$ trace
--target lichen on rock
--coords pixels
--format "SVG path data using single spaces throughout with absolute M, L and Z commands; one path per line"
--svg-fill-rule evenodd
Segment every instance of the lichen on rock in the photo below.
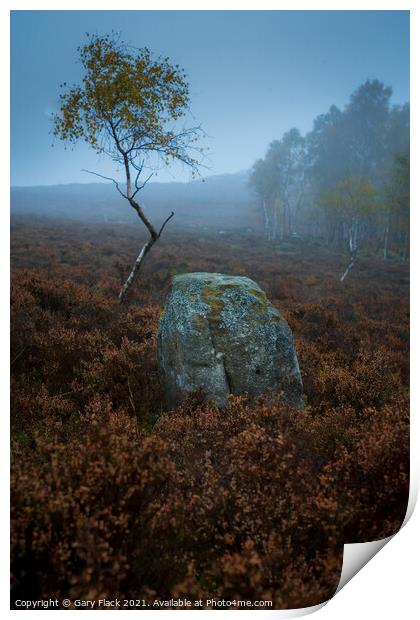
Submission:
M 291 331 L 287 323 L 256 283 L 247 277 L 212 273 L 199 272 L 175 276 L 160 322 L 158 334 L 158 353 L 160 374 L 168 406 L 173 407 L 180 403 L 191 393 L 200 390 L 208 400 L 212 400 L 220 406 L 226 406 L 230 394 L 246 394 L 253 397 L 272 391 L 281 392 L 285 401 L 296 407 L 302 407 L 302 383 Z

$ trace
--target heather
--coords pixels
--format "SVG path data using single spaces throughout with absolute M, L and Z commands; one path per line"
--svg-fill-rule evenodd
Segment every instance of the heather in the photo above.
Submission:
M 396 532 L 404 519 L 408 492 L 408 365 L 409 265 L 362 254 L 344 283 L 337 278 L 348 262 L 348 257 L 300 239 L 283 250 L 249 232 L 189 233 L 168 230 L 150 254 L 124 305 L 116 303 L 119 291 L 141 241 L 137 229 L 119 226 L 89 226 L 17 219 L 12 224 L 11 360 L 12 550 L 12 598 L 93 598 L 117 596 L 150 600 L 181 596 L 191 598 L 266 599 L 277 609 L 313 605 L 332 596 L 339 581 L 343 543 L 378 539 Z M 303 380 L 305 411 L 285 407 L 275 395 L 254 403 L 234 397 L 226 411 L 204 402 L 199 393 L 173 412 L 165 410 L 156 360 L 156 335 L 160 314 L 174 274 L 192 271 L 216 271 L 254 278 L 289 322 L 293 332 Z

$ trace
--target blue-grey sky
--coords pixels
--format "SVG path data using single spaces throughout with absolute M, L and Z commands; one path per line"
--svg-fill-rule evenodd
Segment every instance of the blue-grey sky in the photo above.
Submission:
M 328 110 L 331 103 L 343 108 L 354 90 L 367 78 L 377 78 L 393 88 L 393 103 L 399 104 L 409 100 L 409 12 L 403 11 L 13 11 L 11 22 L 11 95 L 12 185 L 40 185 L 76 182 L 91 182 L 96 179 L 80 171 L 84 167 L 107 175 L 115 172 L 106 159 L 101 159 L 82 144 L 73 151 L 66 150 L 59 141 L 52 147 L 50 115 L 58 106 L 59 83 L 77 83 L 82 75 L 75 48 L 85 41 L 85 32 L 101 34 L 120 30 L 123 40 L 138 47 L 148 46 L 156 55 L 167 56 L 185 69 L 191 86 L 191 123 L 201 123 L 208 136 L 205 142 L 210 154 L 211 173 L 218 174 L 248 169 L 258 157 L 263 156 L 269 142 L 294 126 L 305 132 L 310 130 L 315 116 Z M 176 168 L 171 173 L 163 172 L 154 180 L 187 180 L 187 170 Z

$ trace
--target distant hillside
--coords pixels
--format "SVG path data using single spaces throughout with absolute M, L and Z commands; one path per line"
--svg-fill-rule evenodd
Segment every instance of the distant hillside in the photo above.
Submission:
M 137 195 L 146 212 L 157 225 L 173 210 L 175 215 L 172 225 L 178 227 L 201 227 L 234 228 L 254 227 L 256 220 L 256 199 L 248 185 L 248 171 L 235 174 L 217 175 L 187 183 L 150 183 Z M 127 223 L 134 221 L 137 217 L 128 204 L 119 194 L 112 183 L 92 183 L 49 186 L 15 187 L 11 188 L 11 207 L 12 215 L 34 215 L 94 222 Z

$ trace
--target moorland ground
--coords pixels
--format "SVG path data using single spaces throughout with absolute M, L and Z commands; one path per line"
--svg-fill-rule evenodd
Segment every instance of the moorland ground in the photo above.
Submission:
M 148 258 L 126 304 L 118 307 L 116 295 L 140 247 L 138 229 L 114 225 L 97 226 L 29 219 L 12 220 L 11 419 L 12 489 L 12 599 L 121 597 L 150 600 L 172 597 L 271 600 L 274 608 L 310 606 L 332 596 L 340 578 L 342 543 L 377 539 L 394 533 L 403 521 L 408 496 L 409 266 L 400 262 L 385 262 L 377 257 L 362 257 L 342 284 L 338 277 L 347 264 L 346 256 L 303 241 L 284 247 L 263 240 L 255 233 L 238 231 L 185 233 L 168 229 Z M 251 404 L 244 398 L 234 398 L 225 412 L 201 401 L 199 393 L 177 411 L 165 411 L 158 375 L 155 332 L 173 274 L 193 271 L 214 271 L 247 276 L 257 281 L 292 327 L 303 380 L 306 410 L 297 412 L 284 407 L 278 398 Z

